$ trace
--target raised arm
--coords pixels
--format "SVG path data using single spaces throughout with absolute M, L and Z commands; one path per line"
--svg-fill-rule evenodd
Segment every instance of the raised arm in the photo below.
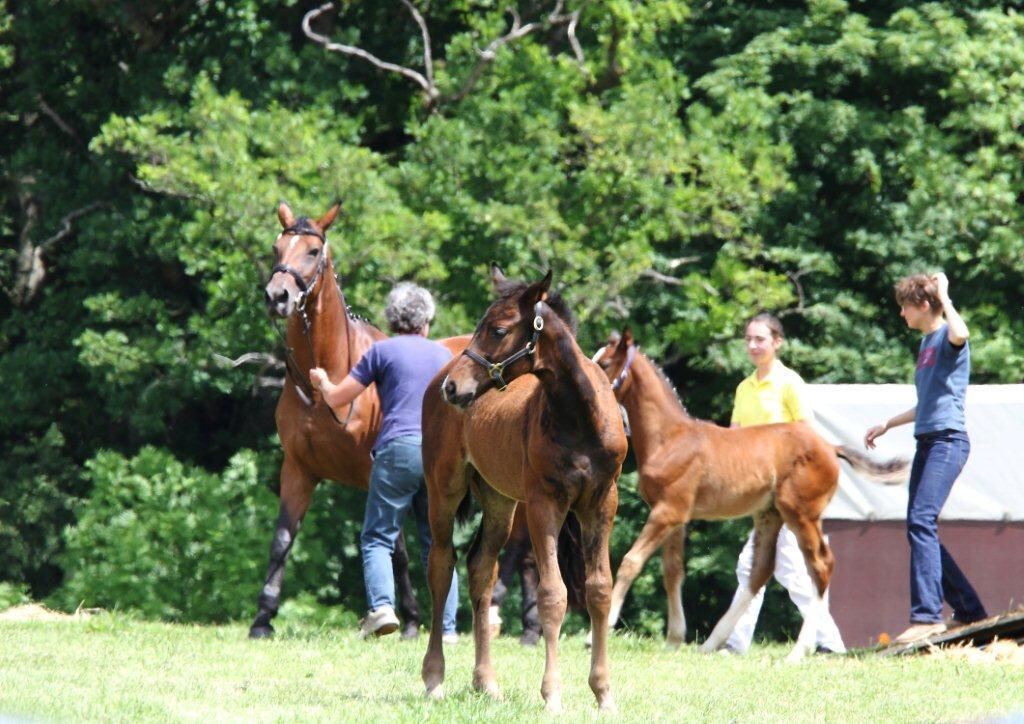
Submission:
M 969 337 L 968 327 L 956 309 L 949 295 L 949 281 L 944 273 L 938 272 L 931 277 L 936 283 L 939 298 L 947 321 L 949 342 L 955 346 L 960 347 L 966 343 Z

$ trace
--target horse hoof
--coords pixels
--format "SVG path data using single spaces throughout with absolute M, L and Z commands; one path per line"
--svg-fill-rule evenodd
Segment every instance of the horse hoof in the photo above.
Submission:
M 256 640 L 271 638 L 273 637 L 275 632 L 273 627 L 269 624 L 261 625 L 254 625 L 250 629 L 248 635 L 249 639 Z
M 444 698 L 443 686 L 439 684 L 433 687 L 427 687 L 425 694 L 425 699 L 437 701 Z
M 545 702 L 545 712 L 549 714 L 557 715 L 562 713 L 563 709 L 560 696 L 553 696 Z
M 603 715 L 613 715 L 618 713 L 618 709 L 613 699 L 609 694 L 603 701 L 599 702 L 599 713 Z
M 401 631 L 400 638 L 403 640 L 416 640 L 419 636 L 419 629 L 418 625 L 412 622 L 408 622 Z
M 540 633 L 532 630 L 525 630 L 520 638 L 520 644 L 525 647 L 534 647 L 539 643 L 540 637 Z
M 667 651 L 672 652 L 678 651 L 681 647 L 682 641 L 675 640 L 671 639 L 667 639 L 665 643 L 664 649 Z
M 500 688 L 495 681 L 484 683 L 474 683 L 474 689 L 479 692 L 486 695 L 493 700 L 500 700 L 502 697 Z

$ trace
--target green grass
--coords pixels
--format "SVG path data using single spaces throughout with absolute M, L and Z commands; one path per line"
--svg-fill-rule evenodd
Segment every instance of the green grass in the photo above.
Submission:
M 91 620 L 38 623 L 0 623 L 0 715 L 50 721 L 279 720 L 405 722 L 534 721 L 543 717 L 539 691 L 544 650 L 523 650 L 513 638 L 501 638 L 494 646 L 494 662 L 505 696 L 494 702 L 470 690 L 473 646 L 469 637 L 447 650 L 446 700 L 431 703 L 423 699 L 419 670 L 427 639 L 405 643 L 393 637 L 363 643 L 352 632 L 286 625 L 274 641 L 249 642 L 242 626 L 198 627 L 136 622 L 117 615 L 102 615 Z M 621 721 L 937 721 L 968 720 L 1024 712 L 1024 666 L 1008 664 L 972 664 L 939 657 L 886 660 L 866 654 L 848 657 L 820 657 L 792 666 L 782 660 L 789 649 L 783 645 L 757 646 L 748 657 L 704 656 L 688 645 L 678 652 L 665 652 L 659 640 L 617 635 L 611 645 L 613 687 Z M 562 640 L 565 722 L 597 719 L 595 703 L 586 682 L 589 657 L 579 636 Z

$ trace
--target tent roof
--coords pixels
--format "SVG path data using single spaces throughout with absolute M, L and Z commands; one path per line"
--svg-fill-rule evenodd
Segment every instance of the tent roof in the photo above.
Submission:
M 939 517 L 947 520 L 1024 521 L 1024 385 L 970 385 L 966 397 L 967 428 L 972 447 L 969 459 Z M 808 385 L 811 403 L 815 412 L 814 426 L 829 441 L 863 450 L 863 436 L 868 428 L 916 405 L 916 395 L 913 385 L 880 385 Z M 838 491 L 825 512 L 824 518 L 851 520 L 904 520 L 906 516 L 907 485 L 884 486 L 858 476 L 843 461 Z M 915 448 L 912 423 L 892 429 L 878 439 L 876 449 L 868 454 L 880 460 L 898 457 L 912 459 Z

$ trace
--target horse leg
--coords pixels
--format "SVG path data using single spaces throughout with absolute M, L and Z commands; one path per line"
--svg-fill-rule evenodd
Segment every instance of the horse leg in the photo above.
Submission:
M 431 698 L 441 698 L 443 694 L 442 685 L 445 673 L 445 664 L 442 642 L 445 603 L 451 586 L 455 563 L 455 552 L 453 542 L 453 532 L 456 513 L 463 498 L 468 492 L 468 482 L 465 475 L 461 460 L 448 459 L 440 465 L 432 465 L 426 469 L 428 493 L 428 515 L 432 541 L 428 556 L 427 575 L 432 603 L 432 621 L 427 650 L 422 665 L 421 674 L 426 690 L 426 695 Z
M 418 637 L 421 618 L 420 612 L 411 581 L 409 569 L 409 560 L 404 531 L 401 531 L 396 539 L 392 560 L 396 589 L 396 597 L 397 607 L 403 622 L 402 639 L 414 639 Z
M 567 608 L 567 589 L 561 578 L 557 555 L 557 543 L 561 527 L 568 511 L 551 499 L 538 495 L 527 502 L 526 512 L 529 530 L 535 553 L 539 576 L 538 605 L 546 650 L 545 669 L 541 688 L 546 710 L 550 713 L 559 713 L 562 709 L 561 699 L 562 687 L 557 649 L 560 630 Z M 527 489 L 545 484 L 538 480 L 527 480 Z
M 680 521 L 669 516 L 662 506 L 656 505 L 651 511 L 645 524 L 635 542 L 621 562 L 615 577 L 608 622 L 610 628 L 616 625 L 627 592 L 647 561 L 672 531 L 679 525 Z
M 292 460 L 286 457 L 280 472 L 279 512 L 270 548 L 268 571 L 258 599 L 258 610 L 249 632 L 249 638 L 258 639 L 270 637 L 275 632 L 271 623 L 280 606 L 280 596 L 286 562 L 304 516 L 308 510 L 316 482 Z
M 615 711 L 615 706 L 611 692 L 607 653 L 609 630 L 608 621 L 612 580 L 609 552 L 609 540 L 618 503 L 617 488 L 612 484 L 606 495 L 585 511 L 576 511 L 581 523 L 586 570 L 586 601 L 591 620 L 592 639 L 591 664 L 589 683 L 601 711 Z
M 746 611 L 754 597 L 768 581 L 774 569 L 776 544 L 782 520 L 778 510 L 773 507 L 754 515 L 754 552 L 748 587 L 739 587 L 729 608 L 716 625 L 709 637 L 701 647 L 701 651 L 706 653 L 715 651 L 725 644 L 740 618 Z
M 541 625 L 538 612 L 537 595 L 539 580 L 536 562 L 531 544 L 528 537 L 522 542 L 519 573 L 521 585 L 522 611 L 522 624 L 523 630 L 519 643 L 524 646 L 536 646 L 541 636 Z
M 475 649 L 475 663 L 473 679 L 473 688 L 496 698 L 500 695 L 491 660 L 489 614 L 491 595 L 497 572 L 497 558 L 511 531 L 516 502 L 498 493 L 479 477 L 475 489 L 483 510 L 481 525 L 467 558 L 470 596 L 473 608 L 473 630 Z
M 685 574 L 684 552 L 685 540 L 685 526 L 681 526 L 669 534 L 665 540 L 662 551 L 663 582 L 667 597 L 668 623 L 667 627 L 666 648 L 676 651 L 685 640 L 686 632 L 686 622 L 682 605 L 681 590 Z
M 824 598 L 834 567 L 834 559 L 830 549 L 824 538 L 819 519 L 812 520 L 786 512 L 786 523 L 796 537 L 805 560 L 816 594 L 802 612 L 804 619 L 794 648 L 787 657 L 788 662 L 797 662 L 814 651 L 819 629 L 827 611 Z

